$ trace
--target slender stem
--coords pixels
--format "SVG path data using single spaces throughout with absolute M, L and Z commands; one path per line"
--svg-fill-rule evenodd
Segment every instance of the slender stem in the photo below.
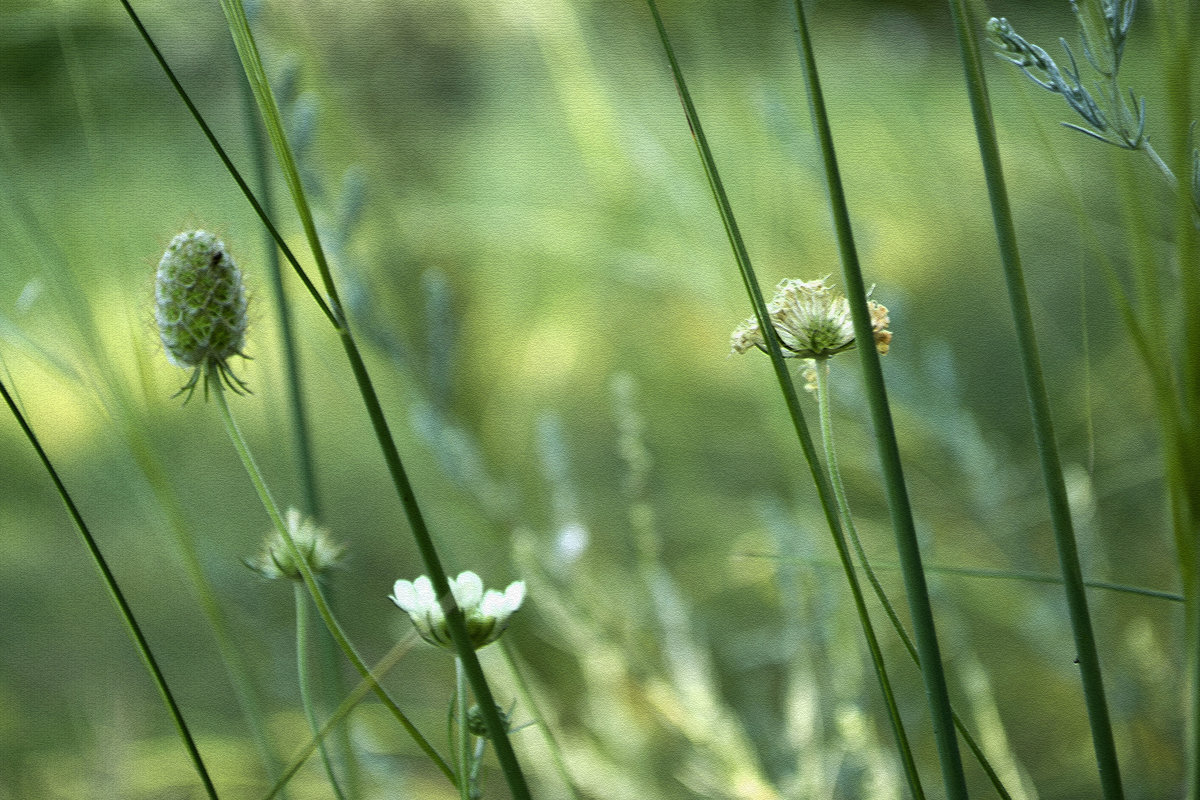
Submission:
M 814 127 L 819 142 L 844 277 L 856 338 L 863 346 L 858 347 L 866 393 L 875 434 L 888 504 L 908 601 L 946 794 L 949 800 L 967 800 L 966 780 L 953 726 L 953 717 L 922 560 L 878 353 L 865 343 L 873 342 L 873 328 L 868 307 L 867 294 L 860 267 L 815 58 L 801 1 L 793 4 L 796 35 Z
M 353 647 L 334 617 L 307 561 L 297 547 L 231 413 L 220 378 L 212 367 L 205 379 L 211 389 L 229 436 L 275 528 L 282 536 L 325 625 L 345 655 L 364 678 L 370 675 L 369 669 Z M 379 697 L 418 745 L 453 785 L 457 783 L 453 771 L 382 688 L 376 684 L 374 688 Z
M 191 732 L 143 633 L 115 577 L 77 507 L 37 437 L 4 384 L 0 380 L 0 394 L 49 475 L 99 572 L 141 657 L 152 677 L 208 796 L 214 800 L 218 800 L 218 795 Z
M 844 521 L 847 535 L 854 549 L 860 564 L 880 603 L 914 663 L 920 668 L 920 658 L 917 649 L 884 590 L 869 561 L 853 520 L 838 464 L 833 432 L 831 393 L 828 376 L 828 360 L 815 363 L 818 407 L 827 465 L 841 516 Z M 955 726 L 1002 798 L 1011 800 L 1011 796 L 997 773 L 957 712 L 951 709 Z
M 333 713 L 312 739 L 298 751 L 280 777 L 262 800 L 272 800 L 294 776 L 335 726 L 340 725 L 368 692 L 378 688 L 379 682 L 411 648 L 416 640 L 416 633 L 410 633 L 392 648 L 359 683 Z
M 491 690 L 470 640 L 462 611 L 456 605 L 444 570 L 387 424 L 378 397 L 349 328 L 313 218 L 294 157 L 284 131 L 279 111 L 259 55 L 241 0 L 220 0 L 237 49 L 289 188 L 329 299 L 333 322 L 338 332 L 413 535 L 437 597 L 445 610 L 449 631 L 456 651 L 462 661 L 514 800 L 531 800 L 531 794 L 505 727 L 496 709 Z
M 517 655 L 507 639 L 501 636 L 499 643 L 520 698 L 535 723 L 541 730 L 554 767 L 563 783 L 569 797 L 573 800 L 578 800 L 578 794 L 563 757 L 562 750 L 547 721 L 518 663 Z
M 456 687 L 455 698 L 455 709 L 457 720 L 457 735 L 456 740 L 457 750 L 460 800 L 471 800 L 471 756 L 470 735 L 468 723 L 468 712 L 469 704 L 467 680 L 461 659 L 455 656 Z
M 666 53 L 687 121 L 695 142 L 746 289 L 752 303 L 777 380 L 817 491 L 819 500 L 847 579 L 883 694 L 890 710 L 894 702 L 882 657 L 838 517 L 834 496 L 803 415 L 793 382 L 779 344 L 768 310 L 704 132 L 662 20 L 654 0 L 646 0 Z M 908 768 L 911 757 L 899 715 L 890 715 L 893 729 L 914 797 L 923 797 L 918 775 Z
M 319 733 L 320 728 L 309 686 L 307 643 L 308 621 L 308 600 L 306 592 L 300 583 L 293 582 L 296 624 L 297 677 L 302 706 L 315 737 Z M 339 800 L 346 800 L 339 784 L 325 744 L 318 738 L 318 746 L 323 764 L 332 789 Z
M 1119 800 L 1124 796 L 1097 648 L 1091 622 L 1066 491 L 1051 418 L 1048 398 L 1027 294 L 1011 210 L 1005 186 L 1001 160 L 973 24 L 964 0 L 949 0 L 962 55 L 968 91 L 996 229 L 1036 439 L 1074 637 L 1103 796 L 1107 800 Z

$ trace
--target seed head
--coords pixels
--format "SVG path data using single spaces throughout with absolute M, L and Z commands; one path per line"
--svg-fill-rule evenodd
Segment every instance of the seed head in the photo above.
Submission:
M 189 397 L 203 373 L 207 389 L 209 379 L 220 379 L 236 393 L 248 391 L 244 383 L 233 374 L 227 362 L 232 355 L 241 355 L 247 323 L 247 300 L 240 271 L 220 240 L 208 232 L 197 230 L 179 234 L 171 242 L 160 261 L 156 276 L 155 315 L 160 337 L 169 360 L 177 366 L 194 369 L 191 378 L 179 392 L 187 391 Z
M 845 296 L 820 280 L 806 282 L 790 279 L 781 282 L 767 308 L 785 358 L 825 359 L 851 348 L 856 344 L 849 304 Z M 736 328 L 731 337 L 732 352 L 740 354 L 756 347 L 766 353 L 766 346 L 756 318 L 750 318 Z M 887 329 L 889 321 L 887 308 L 873 301 L 868 301 L 876 348 L 880 354 L 887 354 L 892 336 Z

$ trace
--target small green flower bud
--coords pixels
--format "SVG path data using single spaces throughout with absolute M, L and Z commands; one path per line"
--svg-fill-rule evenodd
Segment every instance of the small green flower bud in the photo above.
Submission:
M 477 705 L 472 705 L 467 712 L 467 728 L 470 733 L 475 736 L 485 738 L 490 738 L 481 708 Z M 502 725 L 506 731 L 510 730 L 510 721 L 509 714 L 504 711 L 498 704 L 495 707 L 501 721 Z
M 156 320 L 160 337 L 169 360 L 175 365 L 194 369 L 192 377 L 180 391 L 192 391 L 203 372 L 207 385 L 210 375 L 221 377 L 234 392 L 246 391 L 246 387 L 230 370 L 226 359 L 241 354 L 247 323 L 247 300 L 240 271 L 220 240 L 208 232 L 198 230 L 179 234 L 171 242 L 160 261 L 156 276 Z
M 339 562 L 344 555 L 347 546 L 334 544 L 327 531 L 317 526 L 312 519 L 304 518 L 296 508 L 288 508 L 286 524 L 290 537 L 312 572 L 316 575 L 321 575 Z M 268 535 L 261 553 L 254 559 L 245 561 L 246 565 L 268 579 L 286 578 L 298 581 L 303 579 L 291 549 L 278 530 Z

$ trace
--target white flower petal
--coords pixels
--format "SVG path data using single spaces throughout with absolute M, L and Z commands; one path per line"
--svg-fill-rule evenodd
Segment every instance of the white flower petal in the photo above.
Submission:
M 507 617 L 510 612 L 507 609 L 507 603 L 505 595 L 495 590 L 488 590 L 484 596 L 479 606 L 478 611 L 479 616 L 484 617 Z
M 454 598 L 459 607 L 466 613 L 478 607 L 483 596 L 483 584 L 478 575 L 470 571 L 465 571 L 458 576 L 457 580 L 451 582 Z
M 417 592 L 412 582 L 405 580 L 397 580 L 394 586 L 393 595 L 390 597 L 397 606 L 411 615 L 419 613 L 420 605 Z
M 427 576 L 423 575 L 414 580 L 413 584 L 418 600 L 419 608 L 425 610 L 437 605 L 436 599 L 430 579 Z
M 524 581 L 516 581 L 508 586 L 505 591 L 504 596 L 509 613 L 515 612 L 521 605 L 524 599 L 526 591 L 526 585 Z

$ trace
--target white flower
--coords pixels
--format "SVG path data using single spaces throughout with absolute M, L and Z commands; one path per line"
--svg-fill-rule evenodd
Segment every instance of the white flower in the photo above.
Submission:
M 525 584 L 522 580 L 510 584 L 504 592 L 493 590 L 484 591 L 481 579 L 473 572 L 465 571 L 456 578 L 447 579 L 455 602 L 464 614 L 468 634 L 473 648 L 478 649 L 496 640 L 506 628 L 512 615 L 522 604 L 525 594 Z M 419 634 L 428 642 L 449 649 L 453 648 L 444 608 L 435 595 L 431 580 L 423 574 L 414 581 L 397 580 L 389 599 L 408 614 Z

